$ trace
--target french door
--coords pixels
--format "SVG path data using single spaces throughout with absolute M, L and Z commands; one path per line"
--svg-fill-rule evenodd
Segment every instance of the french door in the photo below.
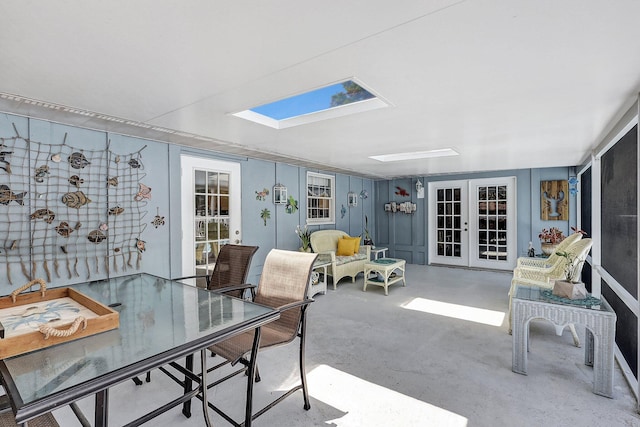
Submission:
M 430 228 L 429 263 L 509 270 L 514 268 L 517 256 L 515 177 L 498 178 L 454 181 L 434 182 L 429 184 L 430 204 L 429 218 Z
M 182 272 L 183 276 L 194 275 L 209 275 L 213 269 L 221 246 L 227 244 L 241 244 L 241 180 L 239 163 L 228 162 L 185 156 L 181 156 L 182 227 Z M 202 286 L 206 283 L 202 280 L 194 284 Z

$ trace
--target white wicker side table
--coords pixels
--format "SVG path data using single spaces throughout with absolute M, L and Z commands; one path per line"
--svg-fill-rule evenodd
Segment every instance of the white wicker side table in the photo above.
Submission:
M 605 300 L 601 299 L 600 305 L 590 307 L 563 303 L 549 299 L 543 295 L 540 288 L 519 286 L 513 299 L 512 314 L 513 318 L 512 329 L 512 368 L 513 372 L 526 375 L 528 358 L 529 324 L 532 319 L 539 318 L 548 320 L 556 326 L 556 334 L 560 335 L 565 326 L 572 324 L 581 324 L 586 327 L 585 352 L 585 364 L 594 368 L 594 393 L 600 395 L 613 398 L 614 362 L 614 352 L 616 321 L 616 314 Z
M 307 296 L 310 298 L 319 293 L 325 295 L 327 290 L 327 268 L 331 266 L 331 261 L 321 256 L 319 256 L 314 263 L 312 269 L 314 273 L 318 273 L 317 280 L 314 284 L 313 275 L 312 275 Z
M 402 259 L 386 258 L 381 258 L 366 262 L 364 266 L 364 282 L 363 291 L 366 291 L 367 285 L 375 285 L 384 287 L 385 295 L 388 295 L 388 286 L 402 280 L 403 286 L 406 286 L 405 273 L 405 267 L 406 261 Z M 383 278 L 379 280 L 377 274 L 373 278 L 369 275 L 374 272 L 377 273 Z M 396 270 L 401 274 L 393 275 Z

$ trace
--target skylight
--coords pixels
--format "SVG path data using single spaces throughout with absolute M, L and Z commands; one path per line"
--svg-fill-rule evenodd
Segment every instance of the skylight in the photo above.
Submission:
M 342 82 L 314 90 L 242 111 L 234 114 L 235 116 L 278 129 L 281 129 L 369 110 L 388 106 L 388 105 L 359 84 L 351 80 Z
M 413 160 L 425 158 L 443 157 L 450 156 L 456 156 L 460 154 L 454 150 L 450 148 L 446 148 L 444 149 L 438 149 L 426 151 L 406 152 L 400 153 L 396 153 L 381 155 L 369 156 L 369 158 L 382 162 L 388 162 L 409 160 Z

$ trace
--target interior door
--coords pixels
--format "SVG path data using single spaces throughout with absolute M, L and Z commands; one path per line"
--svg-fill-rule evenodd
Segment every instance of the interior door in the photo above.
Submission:
M 196 275 L 208 275 L 213 269 L 221 246 L 227 244 L 238 244 L 242 243 L 241 226 L 241 187 L 240 164 L 188 156 L 181 156 L 182 221 L 182 276 Z M 204 286 L 205 280 L 192 282 L 199 286 Z
M 516 222 L 515 177 L 469 180 L 469 193 L 470 201 L 469 206 L 473 208 L 473 213 L 470 217 L 470 251 L 469 266 L 476 267 L 510 270 L 515 267 L 517 252 L 516 232 L 517 226 Z
M 429 221 L 431 225 L 429 241 L 429 263 L 468 266 L 468 233 L 467 180 L 463 181 L 446 181 L 429 183 Z

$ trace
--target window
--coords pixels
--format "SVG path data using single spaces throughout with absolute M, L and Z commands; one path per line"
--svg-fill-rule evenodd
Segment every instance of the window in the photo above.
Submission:
M 320 224 L 335 224 L 334 208 L 335 204 L 335 178 L 334 176 L 315 173 L 311 172 L 307 172 L 307 209 L 306 220 L 307 224 L 319 225 Z

